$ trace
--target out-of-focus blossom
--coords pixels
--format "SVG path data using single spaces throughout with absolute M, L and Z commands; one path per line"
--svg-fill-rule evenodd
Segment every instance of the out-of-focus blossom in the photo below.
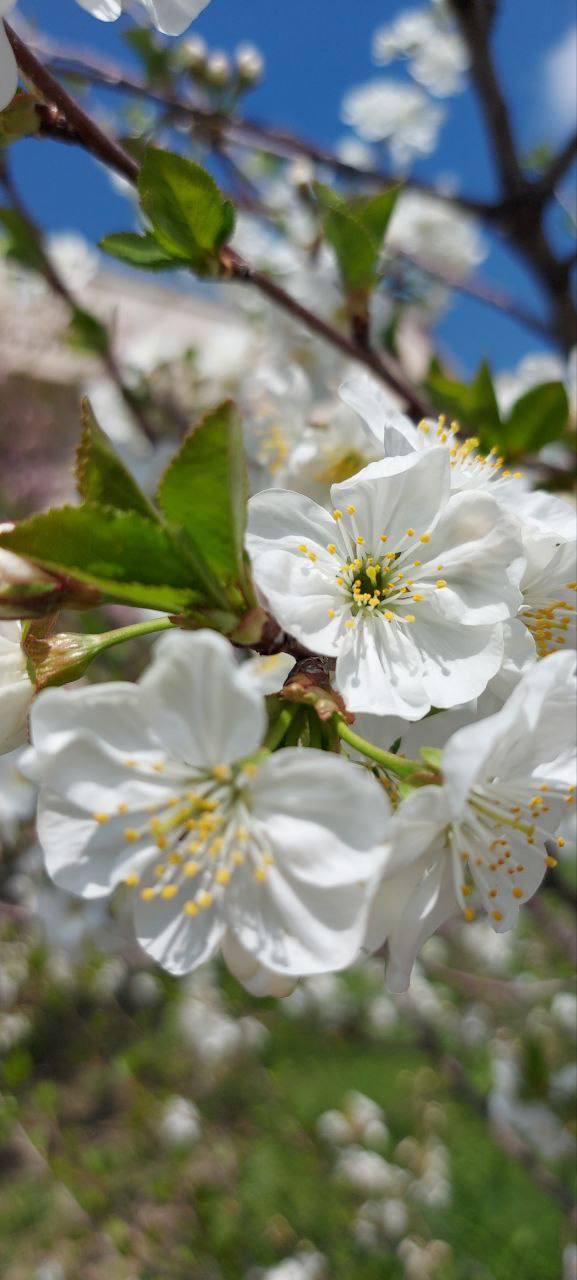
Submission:
M 408 191 L 401 194 L 397 202 L 387 231 L 386 248 L 392 252 L 400 251 L 414 257 L 426 267 L 448 274 L 449 278 L 460 279 L 464 277 L 486 257 L 487 249 L 474 218 L 450 204 L 415 191 Z
M 402 10 L 392 22 L 376 30 L 373 40 L 373 56 L 376 64 L 387 65 L 396 58 L 404 58 L 408 60 L 410 74 L 433 94 L 442 97 L 461 91 L 464 86 L 464 77 L 469 65 L 469 55 L 466 47 L 446 4 L 439 0 L 428 8 Z
M 342 105 L 342 120 L 355 129 L 362 140 L 369 142 L 387 141 L 393 161 L 402 169 L 407 168 L 415 156 L 431 154 L 435 147 L 439 131 L 445 116 L 444 109 L 431 101 L 423 91 L 416 86 L 389 79 L 375 79 L 350 90 L 345 96 Z
M 0 755 L 12 751 L 26 740 L 27 718 L 33 696 L 34 689 L 27 672 L 26 659 L 21 646 L 21 630 L 19 622 L 0 622 Z

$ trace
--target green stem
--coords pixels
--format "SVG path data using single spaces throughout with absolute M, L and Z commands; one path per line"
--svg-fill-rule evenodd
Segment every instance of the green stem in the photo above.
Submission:
M 150 634 L 171 629 L 173 625 L 167 616 L 139 623 L 133 624 L 106 632 L 94 637 L 97 644 L 97 651 L 100 652 L 121 643 Z
M 283 707 L 278 717 L 271 726 L 265 739 L 262 749 L 270 752 L 276 749 L 283 740 L 290 727 L 298 708 L 295 704 Z
M 343 718 L 336 721 L 337 732 L 340 738 L 361 753 L 401 779 L 408 779 L 416 772 L 422 772 L 423 766 L 418 761 L 408 760 L 393 753 L 380 749 L 353 731 Z

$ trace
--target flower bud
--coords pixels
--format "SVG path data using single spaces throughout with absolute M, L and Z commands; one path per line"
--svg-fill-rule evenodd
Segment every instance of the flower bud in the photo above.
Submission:
M 47 687 L 58 686 L 71 682 L 81 677 L 102 647 L 102 636 L 68 633 L 40 636 L 31 631 L 23 642 L 34 676 L 35 684 L 38 691 Z
M 208 58 L 206 65 L 206 79 L 208 83 L 216 87 L 223 87 L 228 83 L 231 73 L 231 65 L 228 57 L 224 52 L 218 51 L 214 51 Z
M 205 42 L 199 35 L 191 37 L 180 45 L 179 53 L 180 61 L 185 68 L 192 72 L 197 72 L 202 71 L 205 67 L 207 59 L 207 50 Z
M 254 85 L 261 79 L 264 71 L 264 58 L 256 46 L 248 43 L 243 43 L 236 48 L 235 55 L 235 61 L 239 78 L 245 85 Z

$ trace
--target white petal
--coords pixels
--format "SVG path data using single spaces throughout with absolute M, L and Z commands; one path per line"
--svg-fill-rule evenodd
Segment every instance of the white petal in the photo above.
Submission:
M 289 490 L 273 489 L 260 492 L 250 499 L 248 511 L 248 528 L 247 543 L 251 556 L 257 552 L 261 543 L 268 548 L 272 544 L 284 544 L 288 538 L 288 545 L 296 549 L 298 543 L 306 543 L 316 552 L 324 553 L 328 544 L 334 541 L 335 528 L 334 521 L 325 509 L 308 497 Z
M 222 939 L 221 950 L 223 958 L 230 972 L 252 995 L 260 997 L 284 997 L 290 995 L 297 985 L 298 978 L 288 977 L 274 973 L 261 965 L 255 957 L 246 952 L 232 932 L 227 931 Z
M 212 957 L 218 948 L 226 926 L 216 904 L 192 917 L 187 916 L 183 910 L 182 893 L 169 901 L 157 897 L 147 901 L 137 898 L 135 907 L 134 918 L 136 935 L 141 946 L 150 955 L 165 969 L 178 976 L 188 973 Z
M 446 588 L 434 590 L 426 605 L 443 616 L 467 624 L 481 624 L 503 621 L 515 615 L 522 601 L 521 593 L 507 571 L 522 554 L 520 527 L 514 517 L 501 513 L 498 503 L 484 492 L 466 492 L 453 495 L 438 522 L 427 547 L 427 559 L 420 570 L 420 576 L 433 582 L 440 579 L 447 582 Z
M 294 879 L 287 871 L 272 866 L 267 869 L 266 880 L 262 883 L 255 882 L 249 874 L 235 876 L 227 891 L 225 906 L 229 927 L 244 949 L 254 956 L 262 965 L 276 973 L 297 976 L 338 970 L 347 967 L 357 958 L 364 937 L 368 907 L 368 891 L 364 886 L 353 884 L 336 888 L 321 888 Z
M 389 938 L 389 957 L 386 969 L 386 985 L 392 993 L 401 993 L 408 989 L 413 966 L 419 952 L 425 941 L 448 919 L 459 912 L 459 904 L 456 897 L 450 860 L 443 852 L 434 860 L 415 892 L 411 893 L 405 907 Z
M 173 757 L 195 767 L 208 768 L 219 763 L 230 763 L 254 752 L 261 744 L 266 728 L 266 713 L 263 696 L 243 678 L 242 669 L 237 666 L 231 645 L 213 631 L 201 631 L 191 634 L 167 635 L 155 659 L 142 678 L 140 687 L 143 709 L 165 747 Z
M 99 824 L 86 812 L 48 789 L 43 789 L 40 796 L 38 812 L 38 836 L 44 852 L 46 868 L 52 879 L 62 888 L 76 895 L 91 899 L 106 896 L 132 872 L 139 872 L 153 860 L 157 851 L 153 844 L 126 845 L 123 835 L 126 819 L 116 818 L 105 824 Z
M 172 36 L 180 36 L 198 15 L 207 7 L 209 0 L 142 0 L 154 24 L 160 32 Z
M 0 18 L 0 111 L 9 105 L 15 95 L 18 83 L 18 71 L 14 55 L 3 25 Z M 5 13 L 13 5 L 4 3 L 0 12 Z
M 301 884 L 332 887 L 374 878 L 382 865 L 390 809 L 382 788 L 366 770 L 345 760 L 318 750 L 283 749 L 273 754 L 261 767 L 252 788 L 252 814 L 260 822 L 279 869 L 286 870 Z
M 464 704 L 479 696 L 502 665 L 504 646 L 503 634 L 501 625 L 477 627 L 466 626 L 430 615 L 421 607 L 411 628 L 411 638 L 420 651 L 422 662 L 421 679 L 427 695 L 428 709 L 432 706 L 443 709 Z
M 390 458 L 370 464 L 349 480 L 332 487 L 331 496 L 334 507 L 343 509 L 352 504 L 356 509 L 356 520 L 368 547 L 374 552 L 378 549 L 381 535 L 387 533 L 391 550 L 395 550 L 400 539 L 405 537 L 407 528 L 413 527 L 419 536 L 433 527 L 450 494 L 450 466 L 448 450 L 440 447 L 421 453 L 412 453 L 405 457 Z
M 41 759 L 50 760 L 59 749 L 73 739 L 76 734 L 92 734 L 120 752 L 138 753 L 139 758 L 159 758 L 161 747 L 142 713 L 140 692 L 137 685 L 118 681 L 77 688 L 49 689 L 40 694 L 34 703 L 31 715 L 31 735 L 34 746 Z
M 387 623 L 378 613 L 360 619 L 340 648 L 336 668 L 336 683 L 350 711 L 372 712 L 376 715 L 398 715 L 408 720 L 418 720 L 429 711 L 431 703 L 423 684 L 421 656 L 416 649 L 409 628 L 395 623 Z
M 390 397 L 371 375 L 365 373 L 348 378 L 339 388 L 339 398 L 358 414 L 387 456 L 398 456 L 412 452 L 416 447 L 417 430 L 406 416 L 397 412 Z
M 335 567 L 327 553 L 324 562 L 319 554 L 316 563 L 311 563 L 295 546 L 293 550 L 280 547 L 259 552 L 254 558 L 253 568 L 256 582 L 275 618 L 285 630 L 304 645 L 318 653 L 334 657 L 339 651 L 344 619 L 349 616 L 349 608 L 335 581 Z
M 122 4 L 121 0 L 76 0 L 80 7 L 86 10 L 99 20 L 108 22 L 116 20 L 120 15 L 122 11 Z
M 264 696 L 271 695 L 281 690 L 288 676 L 294 667 L 296 659 L 283 652 L 268 656 L 254 656 L 243 663 L 242 670 L 244 677 Z

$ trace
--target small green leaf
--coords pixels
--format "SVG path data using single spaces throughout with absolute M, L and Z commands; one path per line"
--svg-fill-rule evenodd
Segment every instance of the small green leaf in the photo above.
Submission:
M 210 274 L 217 266 L 218 250 L 226 236 L 230 235 L 233 224 L 230 203 L 224 201 L 216 184 L 208 172 L 199 165 L 178 155 L 149 146 L 140 171 L 138 186 L 142 208 L 151 222 L 157 240 L 170 255 L 184 256 L 201 274 Z
M 18 88 L 13 100 L 0 113 L 0 147 L 37 133 L 40 127 L 40 118 L 36 110 L 38 99 Z
M 430 368 L 426 385 L 436 409 L 452 419 L 456 419 L 462 426 L 474 432 L 483 448 L 489 450 L 496 444 L 501 451 L 503 446 L 502 433 L 502 422 L 489 367 L 483 361 L 472 383 L 463 383 L 446 377 L 437 361 L 433 361 Z
M 106 354 L 108 347 L 108 335 L 105 327 L 95 316 L 83 309 L 76 307 L 65 334 L 68 344 L 75 350 L 87 352 L 101 356 Z
M 69 573 L 115 599 L 135 605 L 178 613 L 187 612 L 193 605 L 205 602 L 187 562 L 179 553 L 168 532 L 134 511 L 119 511 L 103 506 L 87 504 L 79 508 L 65 507 L 34 516 L 0 535 L 0 546 L 29 558 L 44 568 L 63 574 Z
M 79 495 L 85 502 L 112 507 L 118 510 L 133 511 L 150 520 L 158 521 L 158 517 L 150 502 L 116 453 L 109 438 L 100 427 L 93 413 L 89 400 L 85 398 L 82 403 L 81 423 L 82 431 L 76 459 L 76 478 Z
M 357 200 L 353 202 L 352 209 L 356 218 L 371 236 L 380 250 L 380 248 L 384 239 L 402 187 L 398 185 L 388 189 L 369 199 Z
M 27 223 L 15 209 L 9 208 L 0 208 L 0 227 L 4 228 L 5 233 L 3 251 L 7 257 L 28 269 L 43 273 L 43 257 L 36 240 Z
M 168 252 L 156 239 L 152 233 L 141 235 L 134 233 L 126 232 L 112 234 L 104 238 L 100 243 L 100 248 L 112 257 L 136 267 L 152 270 L 162 270 L 182 268 L 187 259 L 181 255 L 176 256 Z
M 508 456 L 513 457 L 522 453 L 536 452 L 545 445 L 559 439 L 567 427 L 569 419 L 569 405 L 566 390 L 561 382 L 550 382 L 534 387 L 516 401 L 503 427 L 503 447 Z
M 161 482 L 158 493 L 158 502 L 170 525 L 180 528 L 195 547 L 200 548 L 204 559 L 219 582 L 227 586 L 236 584 L 246 588 L 247 574 L 244 540 L 246 520 L 247 482 L 241 426 L 234 404 L 226 401 L 206 416 L 185 439 L 179 452 L 169 466 Z
M 378 256 L 378 248 L 372 236 L 354 216 L 350 207 L 338 194 L 322 184 L 316 183 L 314 188 L 321 208 L 323 229 L 326 239 L 334 249 L 345 292 L 349 294 L 368 291 L 375 281 Z

